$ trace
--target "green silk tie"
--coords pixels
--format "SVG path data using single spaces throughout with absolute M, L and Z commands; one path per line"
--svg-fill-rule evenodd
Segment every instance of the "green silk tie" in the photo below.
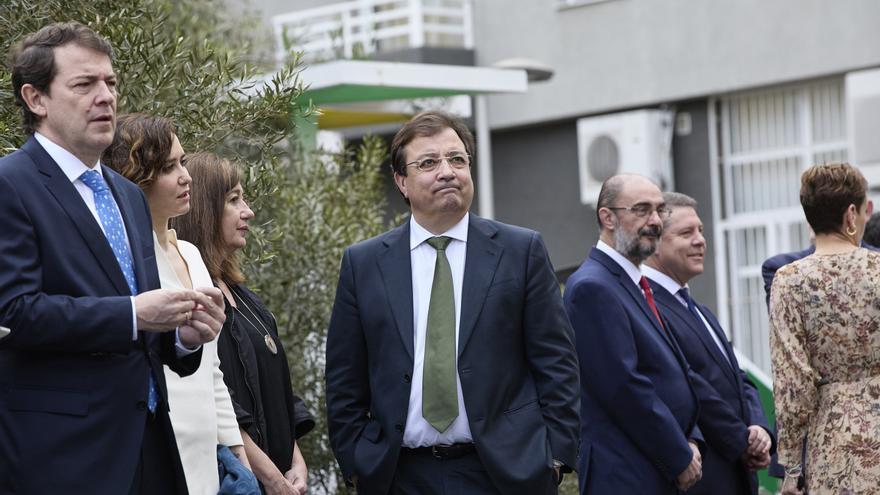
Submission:
M 437 253 L 428 312 L 423 371 L 423 382 L 422 413 L 425 420 L 438 431 L 442 433 L 449 427 L 458 415 L 458 404 L 456 374 L 456 344 L 455 304 L 451 269 L 445 253 L 446 248 L 452 239 L 448 237 L 443 236 L 429 238 L 426 242 L 436 249 Z

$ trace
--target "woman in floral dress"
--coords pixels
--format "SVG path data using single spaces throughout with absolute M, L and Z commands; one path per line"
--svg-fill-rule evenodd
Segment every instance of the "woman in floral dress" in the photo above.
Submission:
M 783 267 L 776 275 L 771 292 L 771 330 L 770 339 L 778 433 L 778 459 L 786 468 L 783 494 L 805 493 L 797 485 L 798 476 L 805 475 L 805 491 L 814 494 L 880 494 L 880 254 L 859 247 L 865 224 L 872 212 L 872 205 L 866 196 L 867 183 L 857 168 L 846 164 L 812 166 L 802 175 L 800 197 L 806 218 L 816 235 L 816 249 L 814 254 Z

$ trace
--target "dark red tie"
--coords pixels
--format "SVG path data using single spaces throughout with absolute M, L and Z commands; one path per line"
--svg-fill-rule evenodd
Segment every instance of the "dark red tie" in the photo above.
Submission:
M 643 290 L 645 297 L 650 308 L 659 322 L 662 328 L 665 330 L 665 327 L 655 304 L 651 288 L 647 279 L 644 275 L 640 279 L 639 284 Z

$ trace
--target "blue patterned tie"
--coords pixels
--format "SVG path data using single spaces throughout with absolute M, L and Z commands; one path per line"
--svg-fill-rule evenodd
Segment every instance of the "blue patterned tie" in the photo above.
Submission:
M 107 184 L 100 173 L 94 170 L 88 170 L 78 178 L 93 191 L 95 206 L 106 237 L 123 274 L 132 295 L 138 294 L 132 258 L 129 248 L 121 215 L 117 205 Z M 158 402 L 158 396 L 153 375 L 151 370 L 148 386 L 148 407 L 151 412 L 155 412 Z

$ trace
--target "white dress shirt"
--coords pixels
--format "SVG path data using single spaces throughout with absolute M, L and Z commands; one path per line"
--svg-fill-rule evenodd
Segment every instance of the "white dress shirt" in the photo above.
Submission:
M 422 392 L 425 345 L 429 304 L 432 287 L 437 251 L 424 241 L 435 236 L 418 224 L 411 215 L 410 224 L 410 238 L 412 277 L 414 332 L 414 365 L 408 411 L 402 446 L 411 448 L 472 442 L 472 437 L 463 400 L 460 378 L 456 373 L 459 414 L 447 430 L 441 433 L 434 429 L 422 416 Z M 440 235 L 452 238 L 445 251 L 451 269 L 455 304 L 456 328 L 456 350 L 458 348 L 461 308 L 461 299 L 465 262 L 469 217 L 467 213 L 458 223 Z
M 643 264 L 641 267 L 645 275 L 665 289 L 673 295 L 675 299 L 687 309 L 687 302 L 680 296 L 679 291 L 682 288 L 687 288 L 686 284 L 683 286 L 673 279 L 664 273 L 657 270 L 652 267 Z M 721 352 L 729 362 L 730 359 L 720 339 L 698 307 L 694 306 L 699 315 L 705 329 Z
M 168 367 L 164 366 L 171 420 L 185 476 L 189 495 L 215 495 L 219 488 L 216 450 L 217 444 L 232 446 L 243 444 L 230 396 L 221 371 L 216 341 L 203 344 L 203 351 L 199 367 L 192 375 L 182 377 Z M 213 287 L 213 282 L 197 248 L 186 241 L 178 241 L 174 230 L 169 230 L 169 241 L 176 247 L 188 268 L 192 288 Z M 154 232 L 154 242 L 158 271 L 162 288 L 186 288 L 163 251 Z

